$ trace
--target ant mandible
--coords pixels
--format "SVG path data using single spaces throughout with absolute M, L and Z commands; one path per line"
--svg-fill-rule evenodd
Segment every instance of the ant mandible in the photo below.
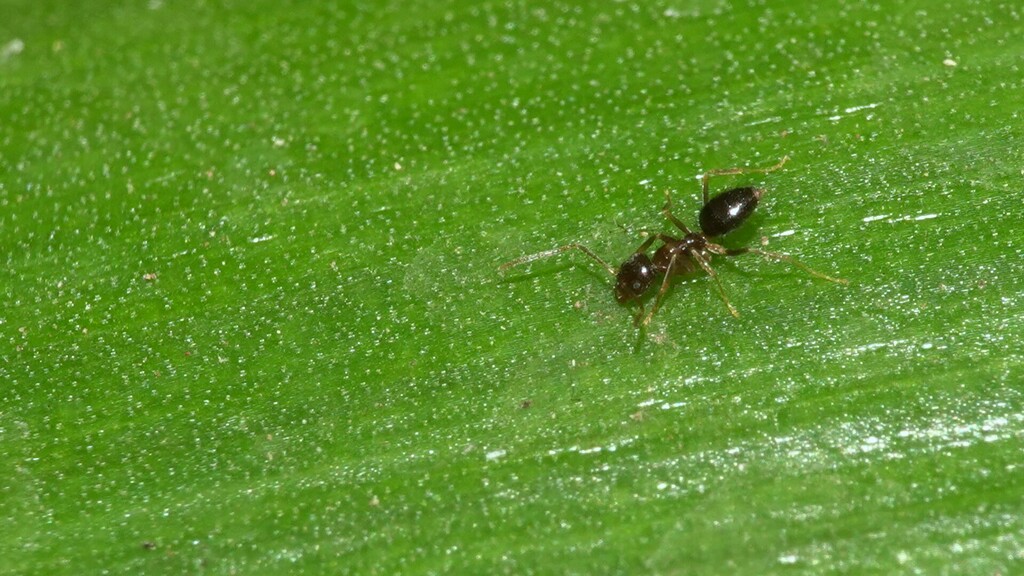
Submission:
M 710 241 L 736 229 L 752 214 L 764 192 L 761 188 L 749 187 L 732 188 L 709 199 L 708 186 L 709 179 L 714 176 L 769 173 L 779 169 L 790 159 L 786 155 L 779 163 L 767 168 L 736 168 L 712 170 L 702 176 L 703 206 L 699 213 L 700 232 L 694 232 L 672 214 L 672 203 L 669 191 L 665 191 L 666 202 L 662 208 L 663 215 L 685 234 L 681 239 L 661 233 L 649 236 L 617 270 L 588 248 L 576 243 L 521 257 L 501 265 L 501 271 L 571 250 L 578 250 L 599 263 L 616 279 L 615 296 L 620 303 L 637 302 L 639 309 L 634 321 L 637 326 L 647 325 L 659 308 L 673 276 L 694 272 L 699 266 L 713 279 L 723 302 L 735 318 L 740 314 L 730 302 L 718 276 L 709 263 L 711 255 L 734 256 L 750 253 L 789 263 L 818 278 L 840 284 L 848 284 L 847 280 L 831 277 L 816 271 L 788 255 L 754 248 L 730 249 Z M 663 276 L 660 288 L 650 312 L 645 315 L 641 298 L 653 284 L 658 274 Z M 646 253 L 655 241 L 663 242 L 650 258 Z

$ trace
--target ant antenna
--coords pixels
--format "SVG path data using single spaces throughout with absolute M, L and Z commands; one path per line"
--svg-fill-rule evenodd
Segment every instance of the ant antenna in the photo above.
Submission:
M 510 268 L 532 262 L 549 257 L 571 250 L 579 250 L 600 264 L 613 276 L 617 276 L 617 269 L 613 267 L 588 248 L 579 243 L 574 243 L 533 254 L 527 255 L 505 263 L 499 267 L 499 271 L 504 271 Z

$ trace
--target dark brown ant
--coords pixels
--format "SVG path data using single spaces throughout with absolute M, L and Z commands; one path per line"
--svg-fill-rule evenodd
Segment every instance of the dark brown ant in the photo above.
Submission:
M 685 234 L 681 239 L 661 233 L 649 236 L 617 270 L 585 246 L 575 243 L 518 258 L 499 266 L 501 271 L 571 250 L 579 250 L 602 265 L 616 279 L 615 296 L 620 303 L 637 302 L 639 310 L 635 318 L 635 325 L 647 325 L 660 306 L 672 277 L 702 269 L 714 280 L 723 301 L 731 314 L 736 318 L 740 315 L 730 302 L 722 284 L 709 262 L 712 255 L 733 256 L 750 253 L 789 263 L 820 279 L 846 285 L 848 281 L 819 273 L 788 255 L 754 248 L 730 249 L 710 241 L 736 229 L 752 214 L 764 192 L 761 188 L 750 187 L 732 188 L 709 199 L 708 183 L 711 176 L 769 173 L 781 168 L 789 160 L 787 155 L 777 164 L 767 168 L 736 168 L 712 170 L 702 176 L 703 206 L 699 213 L 700 232 L 694 232 L 672 214 L 672 204 L 669 192 L 665 191 L 666 202 L 662 208 L 663 215 Z M 641 298 L 653 284 L 657 275 L 663 275 L 661 286 L 650 312 L 645 316 Z M 655 241 L 663 242 L 651 258 L 646 253 Z

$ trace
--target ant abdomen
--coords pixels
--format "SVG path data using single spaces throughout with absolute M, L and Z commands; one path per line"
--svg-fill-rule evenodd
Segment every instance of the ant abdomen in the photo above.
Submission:
M 723 235 L 739 227 L 754 211 L 764 190 L 753 187 L 743 187 L 728 190 L 710 199 L 701 209 L 699 215 L 699 224 L 705 235 L 709 237 L 715 237 Z

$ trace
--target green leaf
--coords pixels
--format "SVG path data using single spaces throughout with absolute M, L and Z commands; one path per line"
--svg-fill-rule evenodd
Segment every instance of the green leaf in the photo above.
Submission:
M 1024 249 L 1021 239 L 1024 27 L 1019 6 L 998 1 L 787 3 L 705 1 L 634 3 L 493 2 L 251 3 L 0 1 L 0 170 L 0 295 L 0 573 L 757 573 L 1012 573 L 1021 567 L 1024 409 Z M 578 241 L 616 266 L 650 234 L 674 230 L 659 213 L 667 189 L 680 219 L 695 226 L 704 171 L 770 165 L 789 155 L 782 171 L 711 179 L 712 191 L 753 184 L 767 190 L 756 215 L 723 243 L 781 251 L 850 285 L 826 283 L 785 264 L 748 256 L 712 262 L 740 318 L 730 316 L 706 274 L 674 280 L 649 328 L 638 330 L 601 266 L 574 251 L 499 273 L 501 262 Z

